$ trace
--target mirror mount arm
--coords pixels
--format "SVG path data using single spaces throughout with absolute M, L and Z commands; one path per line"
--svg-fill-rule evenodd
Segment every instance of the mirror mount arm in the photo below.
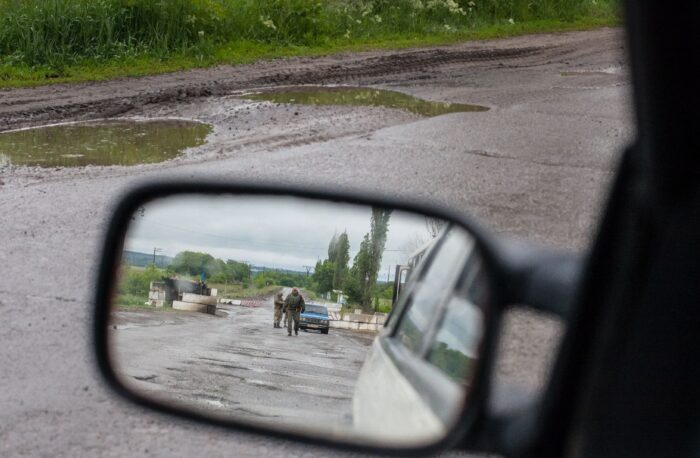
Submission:
M 556 315 L 567 321 L 570 316 L 576 291 L 580 281 L 583 263 L 582 256 L 569 252 L 540 247 L 533 245 L 511 240 L 505 240 L 500 243 L 499 249 L 504 266 L 507 282 L 506 305 L 526 305 L 538 310 Z

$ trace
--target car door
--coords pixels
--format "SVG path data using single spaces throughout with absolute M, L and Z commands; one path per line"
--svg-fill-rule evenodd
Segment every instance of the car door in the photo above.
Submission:
M 473 276 L 474 260 L 478 257 L 470 236 L 460 228 L 450 228 L 435 243 L 434 252 L 424 257 L 414 272 L 397 305 L 397 311 L 387 328 L 375 341 L 360 374 L 353 402 L 354 423 L 361 431 L 375 431 L 385 437 L 393 435 L 406 437 L 406 431 L 410 429 L 420 438 L 443 435 L 454 420 L 461 405 L 463 389 L 460 385 L 465 379 L 471 357 L 475 354 L 474 337 L 480 336 L 479 325 L 464 334 L 462 327 L 475 327 L 469 324 L 456 324 L 454 320 L 466 319 L 472 322 L 480 322 L 478 309 L 467 298 L 463 275 Z M 387 421 L 387 412 L 391 412 L 391 418 Z

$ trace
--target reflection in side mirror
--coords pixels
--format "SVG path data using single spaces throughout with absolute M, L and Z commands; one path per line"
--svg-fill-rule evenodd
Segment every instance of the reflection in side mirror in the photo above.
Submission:
M 109 362 L 120 384 L 139 397 L 208 417 L 301 434 L 384 447 L 425 447 L 444 438 L 457 423 L 474 380 L 484 333 L 484 315 L 490 299 L 490 278 L 474 237 L 459 225 L 403 211 L 297 197 L 254 195 L 180 194 L 148 201 L 133 214 L 123 242 L 108 322 Z

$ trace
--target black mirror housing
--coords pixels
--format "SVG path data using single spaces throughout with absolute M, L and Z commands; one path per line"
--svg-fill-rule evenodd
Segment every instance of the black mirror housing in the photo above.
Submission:
M 570 272 L 577 272 L 576 257 L 546 254 L 541 250 L 522 251 L 491 236 L 467 216 L 433 205 L 352 193 L 334 193 L 323 190 L 288 188 L 275 185 L 211 183 L 163 182 L 140 187 L 131 191 L 118 203 L 106 234 L 95 297 L 94 341 L 99 369 L 108 385 L 117 393 L 135 403 L 162 412 L 213 425 L 282 438 L 361 452 L 408 455 L 432 453 L 453 446 L 490 451 L 509 449 L 507 445 L 499 444 L 500 430 L 507 428 L 508 419 L 489 417 L 488 404 L 501 313 L 510 303 L 523 303 L 518 299 L 537 298 L 537 305 L 550 312 L 565 314 L 564 308 L 552 305 L 537 291 L 561 290 L 559 302 L 566 302 L 566 290 L 578 277 Z M 389 209 L 439 219 L 468 232 L 474 240 L 487 271 L 490 295 L 489 306 L 484 309 L 483 335 L 469 388 L 453 424 L 439 437 L 425 443 L 403 447 L 399 444 L 371 444 L 328 435 L 316 436 L 304 431 L 258 424 L 182 407 L 162 399 L 156 399 L 127 384 L 119 373 L 110 344 L 109 330 L 113 328 L 111 308 L 118 286 L 116 278 L 127 233 L 135 215 L 146 205 L 158 200 L 186 195 L 190 196 L 233 197 L 251 196 L 277 198 L 296 198 L 325 204 L 350 205 Z M 560 259 L 568 273 L 560 276 L 562 269 L 550 269 L 554 274 L 549 276 L 547 268 L 532 268 L 544 258 L 548 266 Z

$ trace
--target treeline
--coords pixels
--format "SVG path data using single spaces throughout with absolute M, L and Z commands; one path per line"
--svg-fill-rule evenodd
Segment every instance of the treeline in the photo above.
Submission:
M 348 266 L 350 246 L 346 232 L 333 236 L 329 244 L 327 259 L 317 262 L 313 277 L 313 286 L 318 293 L 325 294 L 334 290 L 342 290 L 350 302 L 359 305 L 365 311 L 375 310 L 377 300 L 380 295 L 385 296 L 386 286 L 378 287 L 377 280 L 387 238 L 391 210 L 377 208 L 373 208 L 370 223 L 370 230 L 363 238 L 358 251 L 353 260 L 352 268 Z
M 246 263 L 230 260 L 225 261 L 215 258 L 209 254 L 199 252 L 185 251 L 177 254 L 167 269 L 166 272 L 199 277 L 203 275 L 206 280 L 213 283 L 232 283 L 236 282 L 246 284 L 251 281 L 251 271 L 250 266 Z
M 261 288 L 265 286 L 275 285 L 279 286 L 292 287 L 308 288 L 311 283 L 311 277 L 305 273 L 280 270 L 266 270 L 255 275 L 253 282 L 257 288 Z
M 123 294 L 128 294 L 138 296 L 147 296 L 149 289 L 150 281 L 158 281 L 175 275 L 188 277 L 194 280 L 204 279 L 208 284 L 237 284 L 244 288 L 254 287 L 259 289 L 270 285 L 307 288 L 312 284 L 312 278 L 308 274 L 281 269 L 269 269 L 255 274 L 247 263 L 231 260 L 223 261 L 207 253 L 188 251 L 184 251 L 177 254 L 166 268 L 158 268 L 151 264 L 142 269 L 130 267 L 128 261 L 123 268 L 119 291 Z
M 252 274 L 249 264 L 232 260 L 225 261 L 215 258 L 209 254 L 199 252 L 185 251 L 177 254 L 170 265 L 165 268 L 158 268 L 152 264 L 142 269 L 130 266 L 128 262 L 122 267 L 121 278 L 118 289 L 120 295 L 130 295 L 145 300 L 148 294 L 151 282 L 178 275 L 189 277 L 193 279 L 199 279 L 203 276 L 205 280 L 210 283 L 240 284 L 244 287 L 248 287 L 252 280 Z
M 0 0 L 0 66 L 49 67 L 56 76 L 63 76 L 64 66 L 141 56 L 164 58 L 175 55 L 188 56 L 203 62 L 225 52 L 225 47 L 247 42 L 249 53 L 258 44 L 278 47 L 321 46 L 331 47 L 338 44 L 455 34 L 495 25 L 508 26 L 528 21 L 568 21 L 616 17 L 617 0 L 275 0 Z

